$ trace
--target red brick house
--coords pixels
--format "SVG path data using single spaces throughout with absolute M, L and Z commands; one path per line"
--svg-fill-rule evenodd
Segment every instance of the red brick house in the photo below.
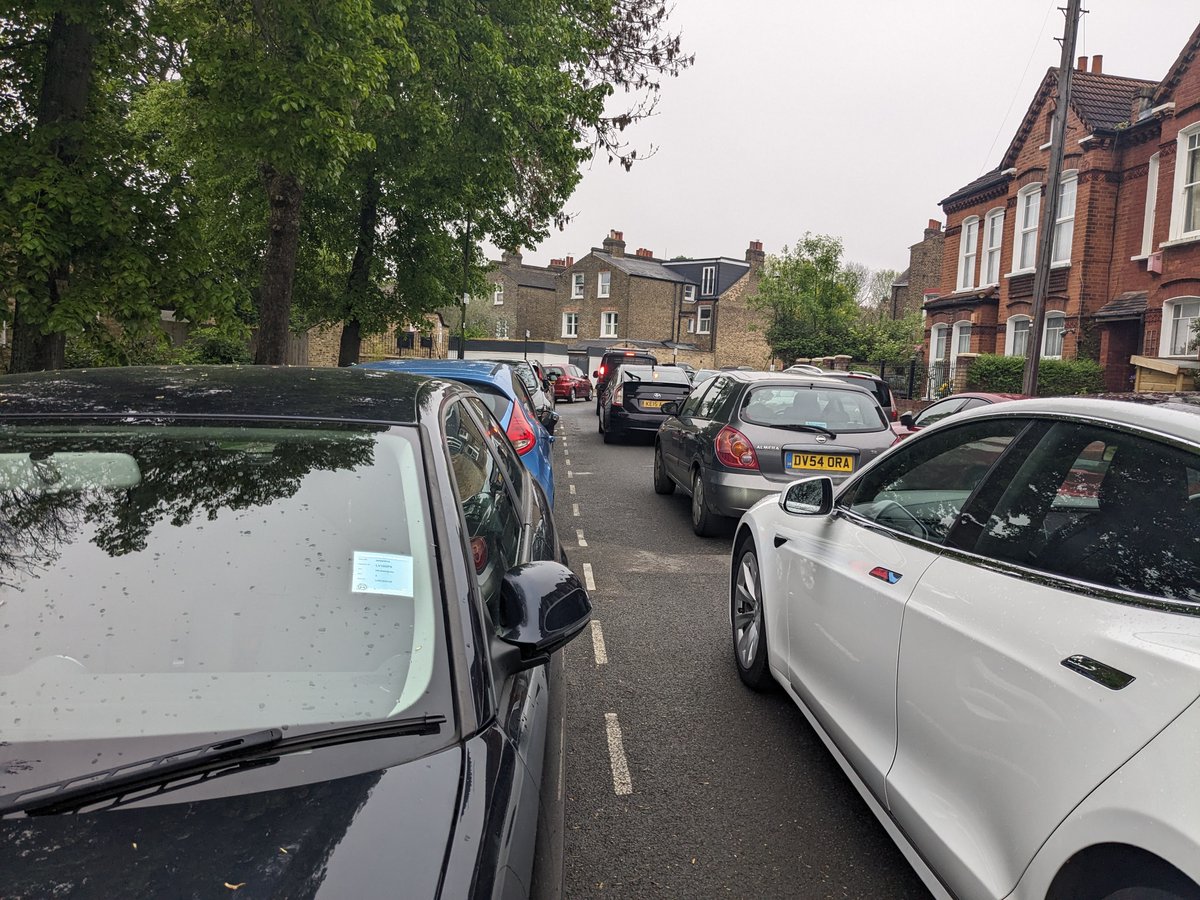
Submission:
M 1136 377 L 1140 388 L 1190 385 L 1190 373 L 1199 366 L 1192 327 L 1200 318 L 1200 59 L 1199 26 L 1161 82 L 1103 74 L 1101 57 L 1081 58 L 1073 76 L 1058 217 L 1053 230 L 1054 249 L 1043 344 L 1044 357 L 1099 358 L 1110 390 L 1128 390 Z M 1052 118 L 1057 98 L 1057 76 L 1049 71 L 998 167 L 941 200 L 947 223 L 940 293 L 925 304 L 932 388 L 953 382 L 960 353 L 1025 354 L 1030 328 L 1035 259 Z

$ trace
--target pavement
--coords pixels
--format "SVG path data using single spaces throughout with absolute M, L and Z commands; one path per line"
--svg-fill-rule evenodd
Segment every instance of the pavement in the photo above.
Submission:
M 691 532 L 687 494 L 662 497 L 652 491 L 652 441 L 605 445 L 598 432 L 593 402 L 560 403 L 555 459 L 557 525 L 573 568 L 590 587 L 594 608 L 593 627 L 566 648 L 567 705 L 565 897 L 926 898 L 930 896 L 800 712 L 781 691 L 759 695 L 742 686 L 734 667 L 728 618 L 728 583 L 732 534 L 702 539 Z

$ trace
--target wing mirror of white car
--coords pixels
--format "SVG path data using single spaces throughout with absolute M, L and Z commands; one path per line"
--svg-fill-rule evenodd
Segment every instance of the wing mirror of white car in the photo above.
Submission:
M 824 516 L 829 514 L 833 507 L 833 481 L 827 476 L 816 476 L 792 482 L 780 495 L 779 504 L 784 511 L 791 515 L 806 516 Z

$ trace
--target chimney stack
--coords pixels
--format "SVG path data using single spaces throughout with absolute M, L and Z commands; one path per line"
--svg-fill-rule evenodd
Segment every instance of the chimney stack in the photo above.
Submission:
M 1096 54 L 1092 56 L 1092 65 L 1091 72 L 1094 74 L 1101 74 L 1102 72 L 1103 54 Z
M 923 236 L 927 239 L 933 236 L 941 233 L 941 225 L 940 221 L 933 219 L 929 219 Z
M 654 256 L 652 251 L 646 248 L 639 248 L 636 252 L 636 256 L 640 258 L 649 259 L 653 259 Z
M 1078 57 L 1077 64 L 1077 71 L 1084 72 L 1088 72 L 1088 58 L 1087 55 Z
M 511 264 L 518 266 L 522 265 L 523 257 L 519 248 L 511 251 L 507 250 L 503 251 L 501 259 L 503 265 L 507 266 Z
M 765 255 L 762 242 L 757 240 L 752 240 L 749 244 L 745 257 L 752 269 L 761 267 L 765 262 Z
M 611 256 L 620 258 L 625 256 L 625 243 L 623 239 L 623 232 L 615 230 L 610 230 L 609 235 L 603 242 L 603 250 Z
M 564 259 L 560 258 L 550 259 L 548 267 L 549 269 L 564 270 L 566 267 L 566 263 Z
M 565 260 L 565 267 L 568 268 L 572 267 L 575 261 L 573 256 L 568 255 Z

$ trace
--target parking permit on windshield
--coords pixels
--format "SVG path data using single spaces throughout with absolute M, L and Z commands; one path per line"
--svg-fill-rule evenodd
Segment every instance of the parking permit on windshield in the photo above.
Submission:
M 353 551 L 352 592 L 407 597 L 413 597 L 413 560 L 411 556 L 375 552 Z

